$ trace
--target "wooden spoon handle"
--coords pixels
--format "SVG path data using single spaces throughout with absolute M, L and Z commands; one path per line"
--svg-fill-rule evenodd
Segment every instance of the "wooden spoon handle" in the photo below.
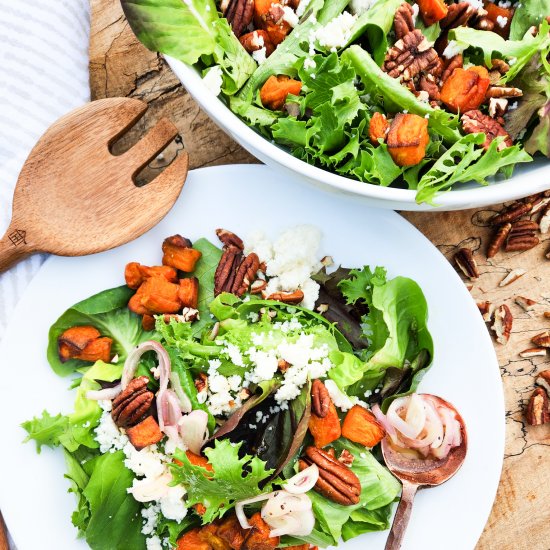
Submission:
M 9 547 L 6 534 L 5 527 L 1 513 L 0 514 L 0 550 L 9 550 Z
M 414 498 L 419 486 L 411 483 L 407 481 L 403 481 L 403 486 L 401 499 L 394 518 L 392 527 L 386 543 L 385 550 L 399 550 L 411 515 Z
M 36 250 L 27 243 L 26 231 L 19 229 L 15 229 L 12 224 L 0 241 L 0 273 L 5 271 L 21 260 L 30 255 Z

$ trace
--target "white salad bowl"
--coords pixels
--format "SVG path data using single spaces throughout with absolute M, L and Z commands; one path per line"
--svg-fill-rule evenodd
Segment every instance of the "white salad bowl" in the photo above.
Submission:
M 435 200 L 436 205 L 418 204 L 415 199 L 416 191 L 369 184 L 341 176 L 311 165 L 293 156 L 283 147 L 277 145 L 266 139 L 251 128 L 229 109 L 223 101 L 214 95 L 204 83 L 197 70 L 172 57 L 165 56 L 168 64 L 189 93 L 216 124 L 237 142 L 260 160 L 271 167 L 306 183 L 311 184 L 326 191 L 356 195 L 371 206 L 396 210 L 415 211 L 458 210 L 485 206 L 504 202 L 524 197 L 550 188 L 550 162 L 545 159 L 538 159 L 530 163 L 516 168 L 512 177 L 506 180 L 497 180 L 485 187 L 475 183 L 459 185 L 455 189 L 439 194 Z

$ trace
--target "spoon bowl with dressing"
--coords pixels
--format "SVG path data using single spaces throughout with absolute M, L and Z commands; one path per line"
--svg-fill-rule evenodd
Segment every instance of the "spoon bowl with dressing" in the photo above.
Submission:
M 391 473 L 401 481 L 403 486 L 401 499 L 395 515 L 391 530 L 386 543 L 385 550 L 398 550 L 401 546 L 411 513 L 415 494 L 420 489 L 438 486 L 450 479 L 461 467 L 466 457 L 468 444 L 466 428 L 463 419 L 454 406 L 440 397 L 428 394 L 420 394 L 416 396 L 425 399 L 436 405 L 437 410 L 447 411 L 458 423 L 460 434 L 459 443 L 450 447 L 447 453 L 442 457 L 430 455 L 424 456 L 415 450 L 401 445 L 402 441 L 397 440 L 389 434 L 382 440 L 381 447 L 384 460 Z M 410 441 L 404 438 L 405 442 Z

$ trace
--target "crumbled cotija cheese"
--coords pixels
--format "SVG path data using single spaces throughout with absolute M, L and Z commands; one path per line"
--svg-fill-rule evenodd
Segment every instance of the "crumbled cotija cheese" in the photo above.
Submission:
M 448 59 L 450 59 L 457 55 L 462 53 L 464 51 L 464 47 L 462 46 L 457 42 L 453 40 L 450 40 L 447 46 L 443 52 L 443 56 Z
M 168 519 L 173 520 L 179 523 L 187 516 L 187 508 L 184 502 L 183 498 L 186 493 L 184 486 L 179 485 L 168 488 L 167 495 L 160 499 L 160 508 L 164 516 Z
M 264 63 L 266 61 L 267 57 L 267 51 L 265 46 L 260 49 L 253 51 L 252 54 L 253 59 L 260 65 Z
M 498 15 L 496 19 L 497 24 L 502 28 L 506 27 L 506 26 L 508 22 L 508 18 L 504 16 Z
M 334 49 L 344 47 L 348 43 L 351 38 L 351 30 L 357 19 L 357 15 L 353 15 L 348 12 L 344 12 L 336 17 L 325 26 L 320 28 L 315 31 L 315 37 L 319 44 L 319 45 L 330 49 Z
M 345 393 L 343 393 L 334 381 L 330 379 L 326 379 L 324 383 L 335 406 L 344 412 L 348 411 L 350 409 L 355 405 L 360 405 L 368 408 L 366 403 L 361 400 L 355 396 L 348 397 Z
M 304 293 L 304 299 L 300 305 L 312 310 L 318 297 L 319 285 L 309 277 L 323 267 L 317 258 L 321 235 L 319 230 L 313 226 L 303 225 L 286 230 L 273 244 L 261 233 L 256 233 L 245 241 L 245 253 L 255 252 L 261 261 L 266 263 L 267 269 L 266 274 L 270 278 L 265 291 L 267 296 L 279 291 L 293 291 L 300 288 Z
M 100 444 L 100 453 L 105 453 L 109 452 L 113 453 L 125 447 L 129 442 L 127 437 L 115 424 L 111 416 L 109 407 L 109 410 L 104 410 L 99 423 L 95 430 L 95 439 Z
M 299 18 L 296 12 L 289 6 L 284 6 L 283 9 L 284 11 L 283 20 L 289 24 L 293 28 L 298 25 L 299 21 Z
M 349 7 L 352 13 L 359 16 L 368 11 L 376 2 L 376 0 L 351 0 Z
M 141 510 L 141 514 L 144 519 L 143 526 L 141 530 L 142 534 L 146 535 L 150 535 L 155 531 L 158 521 L 158 516 L 160 512 L 160 505 L 155 503 L 147 507 L 145 507 Z
M 296 10 L 296 14 L 299 18 L 300 17 L 304 14 L 311 0 L 301 0 Z
M 481 0 L 464 0 L 468 3 L 474 8 L 477 10 L 482 9 L 483 9 L 483 1 Z
M 203 82 L 206 86 L 214 95 L 218 96 L 221 92 L 221 88 L 223 84 L 222 70 L 220 66 L 215 66 L 210 68 L 203 78 Z
M 161 541 L 159 537 L 155 535 L 155 536 L 147 538 L 146 541 L 146 549 L 149 550 L 162 550 L 162 545 Z

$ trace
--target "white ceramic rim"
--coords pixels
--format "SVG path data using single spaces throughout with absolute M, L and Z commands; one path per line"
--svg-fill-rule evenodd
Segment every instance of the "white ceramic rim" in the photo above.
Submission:
M 415 191 L 360 183 L 311 165 L 293 156 L 261 136 L 248 126 L 208 89 L 195 69 L 176 59 L 169 56 L 164 56 L 171 68 L 190 94 L 213 120 L 248 150 L 268 164 L 272 161 L 303 177 L 344 192 L 364 197 L 380 203 L 387 202 L 386 207 L 413 210 L 450 210 L 471 208 L 500 203 L 544 191 L 550 187 L 550 163 L 539 162 L 528 170 L 509 179 L 486 186 L 448 191 L 437 196 L 435 206 L 417 204 L 415 200 Z

